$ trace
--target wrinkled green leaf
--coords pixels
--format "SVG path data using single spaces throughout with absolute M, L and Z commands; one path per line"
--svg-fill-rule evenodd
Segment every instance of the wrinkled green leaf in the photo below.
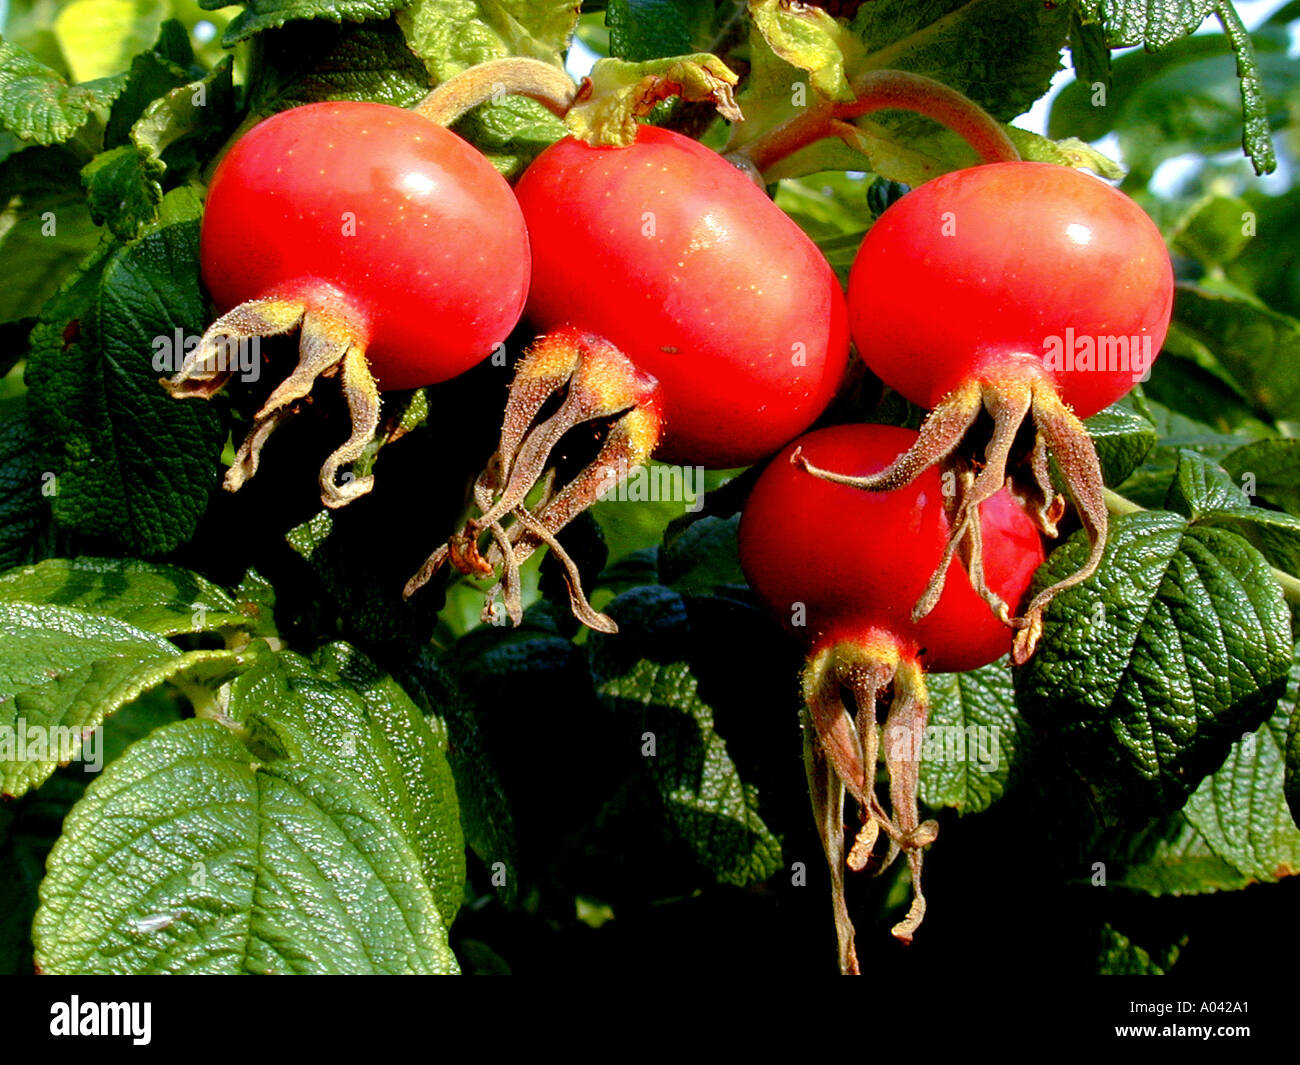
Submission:
M 49 560 L 0 574 L 0 602 L 42 604 L 67 607 L 102 617 L 118 619 L 145 632 L 162 637 L 247 628 L 252 622 L 228 593 L 197 574 L 177 566 L 122 559 L 78 558 Z
M 642 588 L 619 597 L 607 610 L 621 627 L 618 636 L 591 638 L 591 662 L 598 695 L 611 710 L 631 722 L 642 744 L 653 742 L 655 752 L 644 760 L 677 833 L 721 882 L 741 885 L 770 878 L 781 865 L 781 846 L 757 814 L 757 792 L 742 781 L 721 737 L 714 730 L 714 712 L 702 699 L 688 660 L 691 637 L 681 597 L 665 588 Z
M 1295 711 L 1294 698 L 1282 701 L 1269 721 L 1237 740 L 1221 768 L 1203 782 L 1188 802 L 1184 812 L 1192 825 L 1202 833 L 1212 851 L 1252 881 L 1271 882 L 1300 872 L 1300 829 L 1293 820 L 1283 791 L 1287 736 Z M 1300 670 L 1292 668 L 1292 683 L 1300 681 Z
M 230 22 L 222 36 L 223 45 L 229 48 L 262 32 L 280 27 L 293 20 L 323 20 L 336 23 L 364 21 L 368 19 L 384 19 L 400 4 L 400 0 L 248 0 L 243 11 Z M 226 6 L 227 0 L 199 0 L 200 6 L 206 10 L 213 10 Z
M 1269 106 L 1265 99 L 1265 91 L 1262 72 L 1252 39 L 1231 3 L 1226 0 L 1217 0 L 1215 8 L 1236 58 L 1237 74 L 1241 83 L 1243 128 L 1242 143 L 1244 153 L 1252 161 L 1256 175 L 1270 174 L 1276 169 L 1277 161 L 1272 144 Z
M 235 108 L 232 61 L 227 57 L 203 78 L 180 85 L 151 101 L 130 129 L 130 142 L 148 158 L 162 160 L 172 172 L 186 170 L 198 165 L 214 150 L 229 131 Z
M 432 891 L 440 913 L 449 926 L 460 904 L 465 879 L 463 842 L 452 775 L 446 758 L 447 734 L 438 717 L 425 718 L 396 683 L 346 644 L 331 644 L 319 651 L 312 664 L 290 653 L 264 657 L 233 684 L 229 714 L 250 729 L 252 737 L 319 771 L 330 769 L 364 790 L 393 820 L 402 837 L 420 858 L 423 881 Z
M 1083 422 L 1097 450 L 1105 483 L 1114 485 L 1124 481 L 1149 453 L 1159 439 L 1156 429 L 1147 419 L 1126 407 L 1113 405 Z
M 1112 46 L 1119 47 L 1140 45 L 1151 51 L 1157 51 L 1175 40 L 1193 33 L 1215 8 L 1215 0 L 1077 0 L 1079 7 L 1086 16 L 1104 23 L 1107 39 Z
M 737 540 L 739 516 L 726 519 L 706 516 L 694 522 L 667 543 L 659 558 L 661 582 L 682 594 L 708 594 L 725 585 L 742 585 L 745 579 L 740 567 Z
M 211 721 L 186 720 L 152 733 L 110 766 L 68 815 L 63 835 L 52 852 L 33 931 L 38 966 L 48 973 L 455 973 L 456 962 L 417 851 L 365 785 L 332 766 L 282 757 L 268 762 L 256 756 L 228 729 Z
M 67 140 L 86 123 L 94 112 L 108 107 L 125 88 L 127 75 L 119 74 L 72 86 L 58 73 L 35 59 L 31 54 L 0 38 L 0 127 L 23 139 L 42 145 L 56 144 Z
M 406 107 L 417 103 L 429 90 L 429 76 L 419 58 L 412 51 L 394 22 L 334 25 L 324 21 L 297 22 L 263 35 L 259 41 L 266 59 L 266 73 L 251 87 L 250 109 L 255 116 L 266 116 L 295 106 L 327 100 L 363 99 Z
M 163 171 L 161 164 L 133 146 L 122 146 L 100 154 L 82 170 L 82 176 L 87 192 L 91 216 L 97 224 L 107 224 L 115 236 L 124 241 L 134 239 L 142 227 L 154 221 L 162 196 L 160 181 Z
M 577 22 L 578 5 L 569 0 L 413 0 L 402 8 L 397 19 L 414 53 L 422 59 L 435 83 L 440 83 L 467 68 L 492 59 L 515 55 L 539 59 L 559 66 Z
M 1166 501 L 1167 508 L 1186 515 L 1199 524 L 1230 528 L 1252 543 L 1274 565 L 1291 572 L 1300 571 L 1300 518 L 1281 512 L 1254 506 L 1243 490 L 1226 471 L 1193 451 L 1182 449 L 1175 477 Z
M 1113 519 L 1103 562 L 1092 579 L 1059 595 L 1045 614 L 1043 640 L 1038 652 L 1017 674 L 1017 699 L 1023 713 L 1036 727 L 1051 729 L 1103 808 L 1116 817 L 1178 808 L 1199 783 L 1222 763 L 1231 743 L 1270 715 L 1283 689 L 1291 658 L 1290 616 L 1262 555 L 1237 535 L 1227 530 L 1190 525 L 1174 514 L 1152 512 Z M 1035 578 L 1036 589 L 1077 569 L 1087 552 L 1086 539 L 1079 533 L 1054 553 Z
M 18 796 L 41 785 L 61 764 L 79 760 L 88 772 L 99 768 L 102 737 L 96 731 L 109 715 L 163 683 L 181 681 L 188 685 L 219 686 L 245 668 L 245 659 L 235 652 L 199 650 L 182 653 L 168 646 L 165 655 L 158 646 L 124 648 L 122 653 L 105 656 L 68 671 L 48 670 L 50 680 L 22 689 L 0 704 L 0 795 Z M 19 609 L 0 607 L 0 631 L 6 631 Z M 67 624 L 70 614 L 39 614 L 38 623 Z
M 715 4 L 709 0 L 610 0 L 604 14 L 609 36 L 608 55 L 634 63 L 659 58 L 712 50 L 719 21 L 733 13 L 728 4 Z
M 504 904 L 512 908 L 518 901 L 518 874 L 519 860 L 513 812 L 499 773 L 486 748 L 478 720 L 448 672 L 438 664 L 434 656 L 426 650 L 414 668 L 415 683 L 407 688 L 427 712 L 440 715 L 448 732 L 447 757 L 455 779 L 455 788 L 466 842 L 486 867 L 494 873 L 504 869 L 503 882 L 492 881 Z
M 1008 663 L 1004 660 L 967 673 L 931 675 L 926 679 L 932 705 L 920 765 L 920 798 L 931 807 L 952 806 L 964 813 L 981 812 L 1001 797 L 1016 766 L 1017 756 L 1026 741 L 1028 730 L 1015 705 L 1015 692 Z
M 0 402 L 0 570 L 28 562 L 42 552 L 50 537 L 50 503 L 42 492 L 49 463 L 27 420 L 25 399 Z
M 217 481 L 217 458 L 225 432 L 218 409 L 209 404 L 175 401 L 161 387 L 154 361 L 160 345 L 174 347 L 177 339 L 202 334 L 207 312 L 197 270 L 199 203 L 191 190 L 179 189 L 166 196 L 158 224 L 126 248 L 107 246 L 46 308 L 32 336 L 32 352 L 26 375 L 32 424 L 48 443 L 58 481 L 53 510 L 59 523 L 83 533 L 108 536 L 143 553 L 166 551 L 190 537 Z
M 1180 812 L 1171 819 L 1173 829 L 1149 842 L 1136 859 L 1127 861 L 1119 875 L 1107 883 L 1156 896 L 1178 896 L 1237 890 L 1247 885 L 1249 878 L 1216 854 L 1202 834 Z

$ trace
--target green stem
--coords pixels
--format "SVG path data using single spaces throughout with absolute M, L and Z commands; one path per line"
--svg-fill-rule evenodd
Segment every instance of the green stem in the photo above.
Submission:
M 1300 578 L 1278 568 L 1270 566 L 1270 572 L 1282 590 L 1286 601 L 1295 606 L 1300 606 Z M 1108 512 L 1116 516 L 1130 515 L 1143 512 L 1147 509 L 1122 496 L 1110 489 L 1105 489 L 1104 494 Z
M 413 110 L 443 127 L 449 127 L 471 110 L 485 102 L 508 95 L 525 95 L 537 101 L 562 118 L 572 104 L 577 93 L 577 87 L 565 72 L 543 61 L 520 57 L 510 57 L 479 64 L 447 80 L 432 91 Z
M 954 89 L 921 75 L 899 70 L 874 70 L 859 77 L 851 84 L 857 99 L 847 102 L 821 101 L 794 118 L 758 137 L 732 154 L 742 157 L 764 174 L 778 162 L 818 140 L 837 135 L 839 125 L 848 120 L 881 110 L 908 110 L 935 120 L 963 137 L 985 163 L 1020 160 L 1019 153 L 1001 125 L 978 105 Z

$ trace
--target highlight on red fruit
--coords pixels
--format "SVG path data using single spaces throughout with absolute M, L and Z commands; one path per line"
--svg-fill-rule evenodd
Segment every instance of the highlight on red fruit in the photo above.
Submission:
M 1040 593 L 1018 618 L 1017 660 L 1028 658 L 1040 636 L 1042 611 L 1056 594 L 1091 575 L 1102 557 L 1107 525 L 1100 466 L 1081 421 L 1119 399 L 1147 377 L 1166 335 L 1172 307 L 1173 271 L 1160 231 L 1135 202 L 1103 181 L 1066 167 L 1034 162 L 999 162 L 945 174 L 913 190 L 886 210 L 864 239 L 852 269 L 849 290 L 851 331 L 862 359 L 888 385 L 931 412 L 916 443 L 872 477 L 850 477 L 838 469 L 809 466 L 815 473 L 869 490 L 896 489 L 936 463 L 959 475 L 963 485 L 953 524 L 951 554 L 961 546 L 978 557 L 979 544 L 971 539 L 975 512 L 1002 489 L 1020 425 L 1030 418 L 1036 430 L 1029 460 L 1040 496 L 1036 512 L 1042 531 L 1053 536 L 1064 505 L 1050 479 L 1048 457 L 1059 465 L 1093 547 L 1081 570 Z M 963 466 L 956 450 L 985 410 L 994 426 L 973 466 Z M 980 591 L 997 608 L 997 593 L 985 584 Z M 933 585 L 918 610 L 935 600 Z
M 914 895 L 910 913 L 894 929 L 894 936 L 909 941 L 925 914 L 921 883 L 921 849 L 935 838 L 937 825 L 920 822 L 917 801 L 919 743 L 898 743 L 898 735 L 922 736 L 930 711 L 923 673 L 970 670 L 993 662 L 1011 650 L 1014 631 L 978 590 L 980 583 L 1013 608 L 1019 605 L 1046 553 L 1036 522 L 1026 505 L 1004 487 L 979 508 L 979 563 L 984 571 L 973 578 L 967 563 L 951 554 L 953 497 L 938 469 L 924 469 L 905 486 L 872 493 L 811 475 L 801 463 L 863 476 L 875 474 L 916 443 L 917 432 L 888 425 L 845 425 L 814 431 L 786 448 L 764 469 L 745 506 L 739 530 L 740 561 L 749 583 L 766 609 L 809 648 L 804 673 L 806 761 L 817 820 L 831 872 L 842 969 L 856 973 L 858 965 L 843 889 L 845 867 L 882 869 L 904 850 L 911 866 Z M 878 799 L 874 787 L 878 748 L 877 706 L 888 706 L 883 724 L 891 810 Z M 846 855 L 842 812 L 845 789 L 859 804 L 863 824 Z M 915 615 L 915 602 L 927 593 L 937 568 L 945 573 L 941 592 L 922 618 Z M 883 860 L 873 853 L 882 836 L 888 848 Z M 851 695 L 855 714 L 846 706 L 845 691 Z
M 414 112 L 378 103 L 338 101 L 305 105 L 267 118 L 241 137 L 216 168 L 199 238 L 203 278 L 220 315 L 168 387 L 176 397 L 210 397 L 227 382 L 238 364 L 229 358 L 232 346 L 299 329 L 300 362 L 263 404 L 225 480 L 233 491 L 255 472 L 264 441 L 322 376 L 338 373 L 353 418 L 352 436 L 321 467 L 322 501 L 336 507 L 370 490 L 370 477 L 337 484 L 337 470 L 358 458 L 379 424 L 379 391 L 418 388 L 455 377 L 492 353 L 514 327 L 523 309 L 531 266 L 526 230 L 511 189 L 486 159 L 466 141 Z
M 653 457 L 684 464 L 723 469 L 762 460 L 813 423 L 833 398 L 848 362 L 847 314 L 841 287 L 820 250 L 744 173 L 692 139 L 658 127 L 640 126 L 634 142 L 624 147 L 595 147 L 569 136 L 543 151 L 515 187 L 532 246 L 532 284 L 525 317 L 544 335 L 520 363 L 507 406 L 499 450 L 474 489 L 479 515 L 430 558 L 406 589 L 409 596 L 447 560 L 468 574 L 502 574 L 488 601 L 502 590 L 509 617 L 520 618 L 518 565 L 543 542 L 568 566 L 554 534 L 612 483 Z M 545 474 L 554 448 L 566 432 L 591 422 L 600 438 L 594 458 L 565 485 L 549 484 L 540 502 L 525 508 L 524 499 Z M 613 622 L 588 607 L 574 580 L 574 612 L 588 624 L 612 632 Z M 484 533 L 492 538 L 485 555 L 477 544 Z

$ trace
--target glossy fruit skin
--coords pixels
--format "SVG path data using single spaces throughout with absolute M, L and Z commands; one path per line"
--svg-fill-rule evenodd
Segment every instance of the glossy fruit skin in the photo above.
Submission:
M 959 559 L 952 561 L 940 601 L 919 624 L 910 621 L 912 610 L 940 561 L 949 533 L 938 470 L 930 467 L 904 488 L 880 494 L 818 479 L 788 461 L 797 446 L 812 463 L 856 476 L 882 469 L 917 439 L 915 431 L 889 426 L 855 424 L 829 427 L 808 434 L 779 453 L 760 476 L 745 506 L 739 531 L 740 560 L 750 585 L 769 611 L 813 650 L 839 640 L 861 641 L 873 631 L 887 632 L 929 671 L 964 671 L 990 663 L 1010 650 L 1013 633 L 975 592 Z M 981 507 L 984 561 L 989 586 L 1015 611 L 1045 555 L 1037 526 L 1022 505 L 1005 488 Z M 805 604 L 805 626 L 792 626 L 794 603 Z
M 273 296 L 302 296 L 345 316 L 366 343 L 367 359 L 382 389 L 416 388 L 456 376 L 491 353 L 518 321 L 526 298 L 530 265 L 527 233 L 510 187 L 483 156 L 462 139 L 411 111 L 372 102 L 328 102 L 301 106 L 270 117 L 243 135 L 218 166 L 208 197 L 201 232 L 202 276 L 221 314 L 245 301 Z
M 1136 375 L 1130 370 L 1049 370 L 1044 367 L 1047 337 L 1073 337 L 1148 337 L 1152 359 L 1159 351 L 1168 327 L 1174 287 L 1171 263 L 1158 228 L 1133 200 L 1100 180 L 1070 168 L 1043 163 L 1005 161 L 953 172 L 919 186 L 887 209 L 865 238 L 852 267 L 849 290 L 851 332 L 863 360 L 886 384 L 928 410 L 964 381 L 1004 366 L 1049 377 L 1079 418 L 1087 418 L 1132 390 Z
M 625 148 L 593 147 L 569 137 L 545 150 L 515 186 L 533 247 L 533 281 L 525 314 L 540 331 L 568 323 L 606 337 L 660 382 L 666 427 L 656 458 L 720 468 L 749 464 L 767 456 L 808 427 L 832 399 L 847 362 L 847 314 L 840 285 L 818 248 L 748 177 L 713 152 L 685 136 L 651 126 L 641 126 L 635 143 Z

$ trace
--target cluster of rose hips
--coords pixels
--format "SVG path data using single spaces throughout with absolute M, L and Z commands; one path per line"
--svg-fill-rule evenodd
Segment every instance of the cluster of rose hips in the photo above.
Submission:
M 1132 201 L 1101 181 L 1064 167 L 1020 161 L 995 133 L 988 163 L 932 179 L 889 207 L 864 238 L 845 294 L 820 250 L 741 167 L 679 133 L 643 124 L 630 145 L 600 148 L 568 136 L 538 156 L 513 189 L 475 149 L 419 110 L 341 101 L 296 107 L 257 124 L 225 155 L 211 183 L 200 240 L 203 278 L 221 314 L 169 388 L 178 396 L 210 396 L 230 378 L 224 344 L 298 330 L 300 360 L 260 408 L 225 480 L 232 491 L 255 472 L 264 443 L 320 378 L 338 376 L 353 419 L 352 436 L 328 458 L 319 475 L 323 503 L 341 507 L 370 490 L 371 478 L 342 478 L 378 431 L 381 393 L 448 381 L 497 351 L 523 315 L 541 335 L 517 364 L 495 456 L 473 485 L 476 513 L 410 581 L 411 595 L 444 563 L 476 576 L 495 575 L 512 619 L 521 616 L 519 564 L 544 544 L 567 566 L 575 613 L 590 626 L 613 632 L 613 621 L 591 609 L 556 534 L 607 486 L 610 468 L 628 472 L 649 459 L 726 469 L 772 459 L 748 497 L 739 532 L 742 566 L 757 596 L 808 648 L 804 682 L 809 787 L 831 873 L 843 971 L 858 971 L 843 889 L 845 868 L 881 870 L 902 852 L 912 866 L 914 904 L 894 934 L 907 941 L 924 916 L 920 856 L 937 829 L 918 818 L 916 752 L 929 715 L 923 672 L 976 669 L 1007 654 L 1032 655 L 1051 597 L 1096 569 L 1107 521 L 1096 454 L 1080 421 L 1123 396 L 1146 369 L 1135 353 L 1161 346 L 1172 306 L 1172 271 L 1159 231 Z M 824 413 L 846 376 L 850 333 L 859 356 L 883 382 L 931 413 L 919 433 L 889 425 L 839 425 L 800 436 Z M 1086 566 L 1021 606 L 1065 506 L 1051 479 L 1053 459 L 1094 547 Z M 1133 342 L 1134 366 L 1048 358 L 1063 337 L 1122 337 Z M 552 453 L 568 432 L 588 423 L 598 435 L 594 458 L 565 484 L 554 483 Z M 890 806 L 877 798 L 878 703 L 883 711 Z M 858 802 L 861 826 L 845 846 L 844 792 Z M 1007 477 L 1024 467 L 1024 486 Z

